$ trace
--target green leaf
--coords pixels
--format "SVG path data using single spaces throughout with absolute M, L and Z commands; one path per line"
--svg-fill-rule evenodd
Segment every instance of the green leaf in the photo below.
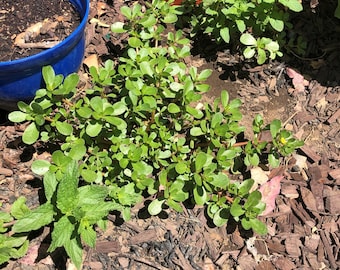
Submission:
M 43 182 L 45 195 L 48 202 L 51 202 L 51 200 L 53 196 L 56 191 L 58 183 L 57 179 L 55 174 L 49 171 L 44 174 Z
M 70 220 L 68 216 L 62 216 L 58 221 L 54 223 L 53 230 L 51 235 L 52 237 L 52 241 L 50 246 L 48 250 L 48 252 L 53 252 L 56 248 L 61 247 L 62 247 L 70 240 L 73 233 L 75 229 L 75 224 L 73 224 Z
M 151 14 L 148 16 L 143 17 L 140 21 L 140 23 L 143 27 L 148 28 L 155 25 L 157 22 L 157 21 L 154 15 L 152 14 Z
M 291 10 L 295 12 L 299 12 L 303 10 L 303 7 L 299 0 L 279 0 L 279 4 L 280 3 L 287 7 Z
M 111 115 L 117 116 L 122 114 L 128 110 L 128 109 L 125 103 L 120 101 L 121 102 L 116 102 L 112 105 L 113 111 L 113 113 Z
M 238 30 L 242 33 L 246 30 L 246 26 L 243 20 L 235 20 Z
M 247 210 L 252 208 L 253 207 L 254 207 L 260 203 L 262 195 L 261 194 L 258 190 L 254 190 L 256 191 L 251 192 L 248 197 L 246 203 L 244 204 L 244 208 Z
M 249 193 L 249 191 L 252 187 L 254 184 L 254 180 L 252 179 L 246 179 L 248 180 L 244 180 L 240 185 L 239 188 L 238 193 L 240 196 L 244 196 Z
M 225 42 L 228 43 L 230 42 L 230 37 L 229 28 L 227 27 L 223 28 L 221 28 L 220 31 L 220 35 Z
M 168 13 L 167 13 L 163 19 L 163 22 L 167 24 L 171 24 L 176 22 L 178 18 L 177 18 L 176 14 L 170 12 Z
M 340 19 L 340 0 L 338 0 L 337 7 L 334 13 L 334 16 L 339 19 Z
M 44 226 L 49 224 L 53 221 L 53 217 L 55 213 L 53 209 L 54 209 L 53 205 L 49 204 L 50 203 L 46 203 L 33 210 L 22 218 L 22 219 L 17 220 L 17 222 L 13 225 L 12 230 L 17 233 L 24 232 L 28 232 L 36 230 Z
M 184 162 L 180 162 L 176 164 L 175 169 L 178 174 L 182 174 L 186 173 L 186 172 L 188 168 L 186 163 Z
M 190 114 L 195 118 L 197 119 L 201 119 L 204 115 L 204 114 L 201 110 L 194 108 L 193 108 L 189 105 L 187 106 L 186 107 L 186 111 Z
M 16 111 L 9 113 L 8 118 L 11 122 L 18 123 L 25 121 L 27 116 L 28 116 L 28 114 L 20 111 Z
M 265 235 L 267 233 L 267 229 L 266 224 L 265 224 L 259 220 L 255 218 L 251 218 L 253 219 L 249 219 L 249 222 L 252 229 L 257 233 L 261 235 Z
M 204 135 L 204 134 L 201 128 L 199 127 L 194 127 L 190 129 L 190 135 L 193 136 L 199 136 Z
M 55 73 L 52 67 L 53 66 L 44 66 L 42 69 L 42 73 L 44 81 L 46 84 L 46 88 L 50 91 L 52 91 L 54 89 L 55 77 Z
M 197 80 L 198 81 L 204 81 L 208 79 L 211 75 L 212 74 L 212 70 L 210 69 L 206 69 L 204 70 L 198 75 Z
M 223 106 L 223 108 L 226 108 L 228 106 L 229 100 L 229 93 L 227 91 L 223 90 L 221 93 L 221 102 Z
M 150 62 L 146 61 L 144 61 L 140 63 L 140 68 L 143 74 L 149 75 L 151 77 L 153 76 L 154 72 L 152 67 L 151 66 Z
M 164 199 L 160 200 L 161 199 L 156 199 L 152 201 L 148 206 L 148 211 L 150 214 L 151 215 L 157 215 L 162 211 L 162 207 L 165 201 Z
M 283 21 L 278 19 L 270 18 L 269 21 L 271 25 L 276 31 L 281 32 L 284 28 L 284 23 Z
M 257 63 L 260 65 L 262 65 L 267 59 L 266 53 L 265 50 L 264 50 L 260 48 L 258 48 L 257 53 L 258 54 L 257 57 Z
M 66 122 L 62 122 L 58 121 L 56 123 L 56 127 L 59 132 L 63 135 L 67 136 L 71 135 L 73 131 L 73 126 Z
M 236 198 L 235 198 L 230 208 L 230 214 L 235 218 L 237 218 L 245 213 L 245 211 L 240 204 L 240 198 L 238 197 Z
M 195 185 L 193 192 L 194 196 L 194 199 L 197 205 L 199 205 L 203 206 L 208 200 L 208 196 L 206 191 L 204 187 L 202 186 Z
M 66 243 L 64 246 L 67 254 L 70 258 L 71 260 L 77 268 L 77 269 L 81 269 L 83 253 L 83 248 L 81 244 L 81 242 L 79 238 L 74 238 L 70 240 L 66 242 Z
M 131 47 L 136 48 L 142 46 L 142 44 L 143 44 L 139 38 L 135 37 L 131 37 L 128 39 L 128 43 Z
M 79 228 L 79 232 L 83 241 L 88 245 L 93 248 L 95 247 L 96 241 L 96 232 L 93 228 L 92 226 L 87 226 L 82 224 L 87 222 L 81 222 Z
M 112 24 L 111 27 L 111 31 L 115 33 L 124 33 L 127 31 L 124 28 L 124 23 L 122 22 L 116 22 Z
M 120 9 L 121 13 L 128 19 L 131 19 L 132 17 L 132 13 L 131 9 L 127 6 L 122 6 Z
M 160 151 L 158 152 L 158 156 L 156 156 L 160 159 L 166 159 L 172 156 L 170 155 L 172 154 L 170 150 L 166 150 L 164 151 Z
M 79 188 L 78 187 L 79 195 L 79 202 L 83 205 L 89 204 L 96 205 L 100 202 L 105 200 L 109 192 L 107 187 L 105 186 L 91 185 L 86 185 L 88 186 L 83 186 Z
M 21 196 L 12 204 L 11 211 L 11 215 L 16 219 L 20 219 L 24 217 L 25 215 L 29 214 L 30 210 L 26 205 L 26 198 L 22 196 Z
M 176 211 L 180 213 L 184 212 L 183 211 L 183 209 L 181 205 L 181 204 L 171 199 L 168 199 L 167 201 L 167 205 Z
M 132 163 L 133 170 L 134 169 L 138 174 L 139 175 L 146 175 L 144 176 L 150 175 L 153 171 L 153 167 L 149 165 L 143 161 L 138 161 L 140 162 Z
M 39 136 L 39 132 L 37 128 L 35 123 L 33 121 L 25 130 L 22 137 L 23 142 L 29 145 L 33 144 L 34 143 L 38 140 Z
M 276 138 L 276 137 L 279 132 L 281 128 L 281 121 L 277 119 L 273 120 L 270 124 L 270 131 L 273 139 Z
M 170 103 L 168 106 L 168 111 L 171 113 L 175 113 L 173 114 L 178 113 L 180 112 L 180 107 L 174 103 Z
M 230 215 L 228 209 L 224 208 L 220 208 L 213 216 L 213 223 L 217 226 L 221 226 L 227 223 L 228 220 Z
M 195 162 L 195 166 L 196 172 L 200 172 L 203 168 L 207 161 L 207 154 L 203 152 L 199 152 L 196 157 Z
M 51 165 L 49 161 L 45 160 L 42 160 L 38 159 L 39 160 L 34 160 L 31 166 L 33 173 L 40 175 L 44 175 L 49 169 L 50 165 Z
M 160 184 L 164 186 L 164 187 L 167 186 L 167 177 L 168 175 L 166 170 L 164 169 L 163 168 L 159 174 L 159 180 Z
M 280 161 L 279 158 L 278 158 L 273 154 L 269 154 L 268 157 L 268 161 L 271 167 L 272 166 L 274 168 L 278 167 L 280 165 Z
M 212 185 L 218 188 L 221 188 L 226 189 L 226 188 L 229 183 L 229 179 L 227 175 L 223 173 L 219 172 L 217 175 L 213 175 L 212 178 L 212 180 L 210 182 Z
M 247 33 L 243 34 L 242 34 L 240 38 L 240 42 L 245 45 L 250 46 L 255 46 L 257 45 L 257 41 L 256 40 L 251 34 Z
M 72 161 L 68 166 L 68 168 L 64 173 L 62 178 L 58 186 L 57 193 L 57 206 L 59 209 L 63 214 L 67 214 L 71 211 L 77 206 L 78 202 L 78 189 L 77 191 L 79 179 L 78 174 L 78 169 L 76 161 Z
M 251 58 L 255 55 L 256 51 L 255 48 L 250 47 L 246 47 L 243 52 L 243 54 L 246 59 L 250 59 Z
M 80 141 L 81 142 L 78 142 L 73 145 L 72 146 L 70 152 L 69 151 L 68 156 L 72 158 L 72 159 L 77 161 L 82 159 L 86 153 L 87 149 L 85 145 L 84 146 L 84 142 Z
M 93 123 L 88 123 L 88 125 L 86 127 L 86 134 L 90 136 L 90 137 L 94 137 L 98 136 L 98 135 L 101 131 L 102 130 L 102 126 L 101 124 L 96 122 L 97 123 L 91 124 Z

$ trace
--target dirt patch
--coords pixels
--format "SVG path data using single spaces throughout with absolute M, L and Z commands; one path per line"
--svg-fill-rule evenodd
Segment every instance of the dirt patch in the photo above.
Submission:
M 53 0 L 49 1 L 39 0 L 29 0 L 25 1 L 13 0 L 1 0 L 0 17 L 0 61 L 9 61 L 25 57 L 36 54 L 47 48 L 53 46 L 67 37 L 80 23 L 80 17 L 78 13 L 69 1 L 65 0 Z

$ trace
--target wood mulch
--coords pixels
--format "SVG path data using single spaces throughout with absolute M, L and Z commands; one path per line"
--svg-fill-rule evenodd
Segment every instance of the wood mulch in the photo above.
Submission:
M 223 88 L 230 91 L 231 96 L 240 98 L 243 102 L 242 110 L 244 114 L 243 124 L 249 129 L 253 116 L 259 112 L 263 115 L 266 123 L 276 118 L 280 119 L 288 130 L 292 130 L 298 138 L 305 141 L 305 145 L 292 157 L 284 159 L 281 167 L 270 172 L 273 176 L 279 170 L 283 171 L 285 178 L 281 184 L 281 192 L 276 201 L 276 210 L 261 219 L 267 224 L 269 232 L 265 237 L 243 231 L 234 224 L 217 228 L 205 216 L 203 207 L 188 208 L 181 214 L 171 211 L 165 212 L 156 217 L 149 217 L 143 204 L 134 207 L 131 221 L 124 222 L 113 213 L 110 217 L 109 228 L 104 232 L 98 231 L 98 241 L 95 249 L 86 248 L 86 255 L 83 269 L 169 269 L 200 270 L 229 269 L 266 270 L 277 269 L 281 270 L 298 269 L 340 269 L 340 251 L 340 166 L 340 77 L 333 77 L 334 73 L 340 74 L 340 64 L 334 63 L 334 59 L 340 59 L 339 52 L 331 51 L 324 55 L 318 67 L 310 65 L 312 60 L 297 60 L 292 56 L 287 57 L 284 62 L 275 62 L 258 67 L 242 64 L 240 56 L 233 55 L 227 50 L 216 52 L 215 57 L 208 57 L 202 52 L 187 60 L 189 64 L 201 68 L 213 68 L 213 76 L 208 80 L 213 90 L 204 98 L 208 102 L 216 97 Z M 2 112 L 3 119 L 0 128 L 0 199 L 5 209 L 20 195 L 25 195 L 28 199 L 29 206 L 37 206 L 41 189 L 41 180 L 36 178 L 30 171 L 30 165 L 34 159 L 43 157 L 46 153 L 37 152 L 37 148 L 24 146 L 20 140 L 23 130 L 22 126 L 8 123 Z M 102 0 L 93 0 L 91 4 L 91 12 L 90 19 L 95 18 L 88 26 L 87 31 L 88 42 L 85 63 L 92 62 L 95 58 L 99 63 L 104 59 L 116 57 L 120 49 L 119 40 L 109 36 L 109 24 L 122 19 L 118 11 L 123 3 L 118 1 L 113 4 Z M 49 256 L 43 252 L 46 243 L 40 235 L 32 240 L 32 249 L 40 246 L 39 260 L 30 266 L 25 260 L 14 261 L 3 267 L 7 269 L 66 269 L 67 262 L 64 253 L 60 251 Z M 287 75 L 292 67 L 309 82 L 302 89 Z M 86 64 L 79 73 L 84 84 L 87 83 Z M 339 38 L 334 33 L 326 39 L 339 42 Z M 330 72 L 325 72 L 329 66 L 333 67 Z M 322 5 L 318 11 L 323 14 Z M 320 39 L 324 37 L 321 28 Z

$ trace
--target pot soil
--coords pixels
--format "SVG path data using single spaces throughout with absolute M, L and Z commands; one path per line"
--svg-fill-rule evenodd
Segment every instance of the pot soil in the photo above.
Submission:
M 80 18 L 79 14 L 68 0 L 51 0 L 47 1 L 41 0 L 1 0 L 0 15 L 0 62 L 9 61 L 22 58 L 36 54 L 46 49 L 54 46 L 63 40 L 72 33 L 80 23 Z

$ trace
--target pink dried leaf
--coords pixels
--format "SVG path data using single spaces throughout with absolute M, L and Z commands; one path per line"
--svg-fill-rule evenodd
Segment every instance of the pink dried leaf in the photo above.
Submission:
M 27 252 L 25 256 L 20 259 L 19 260 L 20 263 L 25 265 L 29 265 L 33 266 L 36 265 L 35 260 L 36 260 L 38 256 L 39 244 L 33 244 L 35 245 L 30 245 Z
M 301 74 L 292 69 L 287 67 L 286 70 L 287 75 L 292 79 L 292 82 L 294 87 L 297 92 L 302 92 L 305 90 L 305 86 L 308 86 L 309 82 L 306 80 L 304 78 Z
M 281 186 L 280 183 L 284 176 L 280 175 L 275 177 L 268 181 L 264 184 L 260 186 L 259 191 L 262 193 L 262 199 L 260 200 L 266 204 L 266 208 L 262 214 L 261 215 L 261 216 L 265 216 L 271 212 L 275 209 L 275 202 L 276 198 L 280 193 Z

